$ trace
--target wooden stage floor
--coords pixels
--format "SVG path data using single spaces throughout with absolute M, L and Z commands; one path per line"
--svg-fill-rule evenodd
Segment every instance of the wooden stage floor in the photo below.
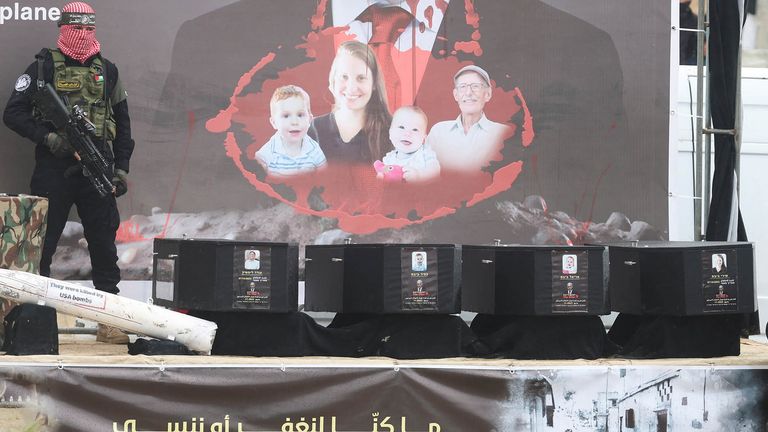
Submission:
M 568 370 L 570 375 L 574 374 L 588 378 L 596 375 L 594 371 L 637 368 L 663 374 L 669 369 L 684 370 L 688 368 L 709 370 L 717 368 L 751 370 L 768 369 L 768 346 L 763 335 L 755 339 L 741 339 L 741 355 L 715 358 L 687 358 L 640 360 L 609 358 L 593 360 L 536 360 L 451 358 L 412 360 L 399 360 L 381 357 L 352 358 L 330 357 L 303 357 L 295 358 L 273 357 L 217 356 L 192 355 L 188 356 L 161 356 L 129 355 L 127 345 L 113 345 L 97 342 L 94 335 L 60 335 L 59 355 L 16 356 L 0 353 L 0 374 L 38 368 L 53 369 L 71 366 L 78 368 L 108 368 L 107 374 L 113 373 L 115 368 L 124 368 L 132 375 L 139 369 L 192 368 L 218 368 L 226 374 L 227 369 L 253 369 L 255 374 L 259 368 L 268 371 L 273 368 L 301 370 L 319 367 L 343 370 L 349 368 L 392 368 L 396 371 L 412 369 L 468 369 L 467 373 L 473 373 L 470 369 L 507 369 L 511 371 L 538 370 Z M 38 420 L 34 412 L 21 406 L 7 406 L 0 399 L 0 431 L 7 432 L 23 431 L 46 432 L 54 430 L 37 424 Z M 556 395 L 562 392 L 558 386 Z

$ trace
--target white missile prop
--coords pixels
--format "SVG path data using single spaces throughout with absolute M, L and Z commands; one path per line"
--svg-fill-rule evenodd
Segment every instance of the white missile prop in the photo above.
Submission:
M 59 312 L 113 326 L 127 331 L 160 339 L 173 340 L 184 345 L 192 351 L 210 355 L 217 328 L 215 323 L 169 310 L 161 307 L 76 284 L 20 271 L 0 269 L 0 297 L 21 303 L 29 303 L 53 307 Z

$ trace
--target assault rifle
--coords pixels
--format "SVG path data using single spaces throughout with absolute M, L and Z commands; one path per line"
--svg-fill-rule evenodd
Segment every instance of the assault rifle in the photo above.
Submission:
M 65 137 L 75 151 L 75 157 L 82 168 L 83 173 L 90 181 L 96 189 L 101 197 L 105 197 L 112 194 L 114 190 L 114 186 L 111 181 L 111 171 L 110 166 L 95 145 L 91 137 L 94 136 L 95 128 L 94 124 L 89 120 L 81 107 L 77 105 L 73 106 L 71 112 L 62 98 L 56 92 L 51 84 L 47 83 L 44 87 L 40 88 L 35 97 L 35 106 L 41 113 L 43 118 L 53 124 L 56 129 L 65 133 Z

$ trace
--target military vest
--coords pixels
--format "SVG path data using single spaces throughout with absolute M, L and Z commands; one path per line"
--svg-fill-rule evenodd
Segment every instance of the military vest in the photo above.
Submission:
M 111 141 L 116 137 L 116 125 L 109 97 L 105 98 L 106 81 L 104 71 L 105 67 L 100 57 L 94 58 L 90 66 L 66 66 L 64 55 L 58 49 L 51 49 L 53 61 L 53 85 L 60 96 L 65 96 L 70 111 L 74 105 L 79 105 L 84 111 L 90 120 L 95 126 L 95 136 L 100 139 L 104 137 L 104 132 L 106 129 L 106 140 Z

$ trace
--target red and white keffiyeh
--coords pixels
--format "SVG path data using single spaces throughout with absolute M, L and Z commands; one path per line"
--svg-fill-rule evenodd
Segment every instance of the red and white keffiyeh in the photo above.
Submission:
M 95 28 L 91 25 L 87 26 L 79 25 L 61 25 L 57 46 L 65 55 L 82 63 L 86 60 L 100 51 L 100 44 L 95 36 Z M 71 2 L 64 6 L 61 13 L 73 13 L 96 14 L 91 6 L 83 2 Z

